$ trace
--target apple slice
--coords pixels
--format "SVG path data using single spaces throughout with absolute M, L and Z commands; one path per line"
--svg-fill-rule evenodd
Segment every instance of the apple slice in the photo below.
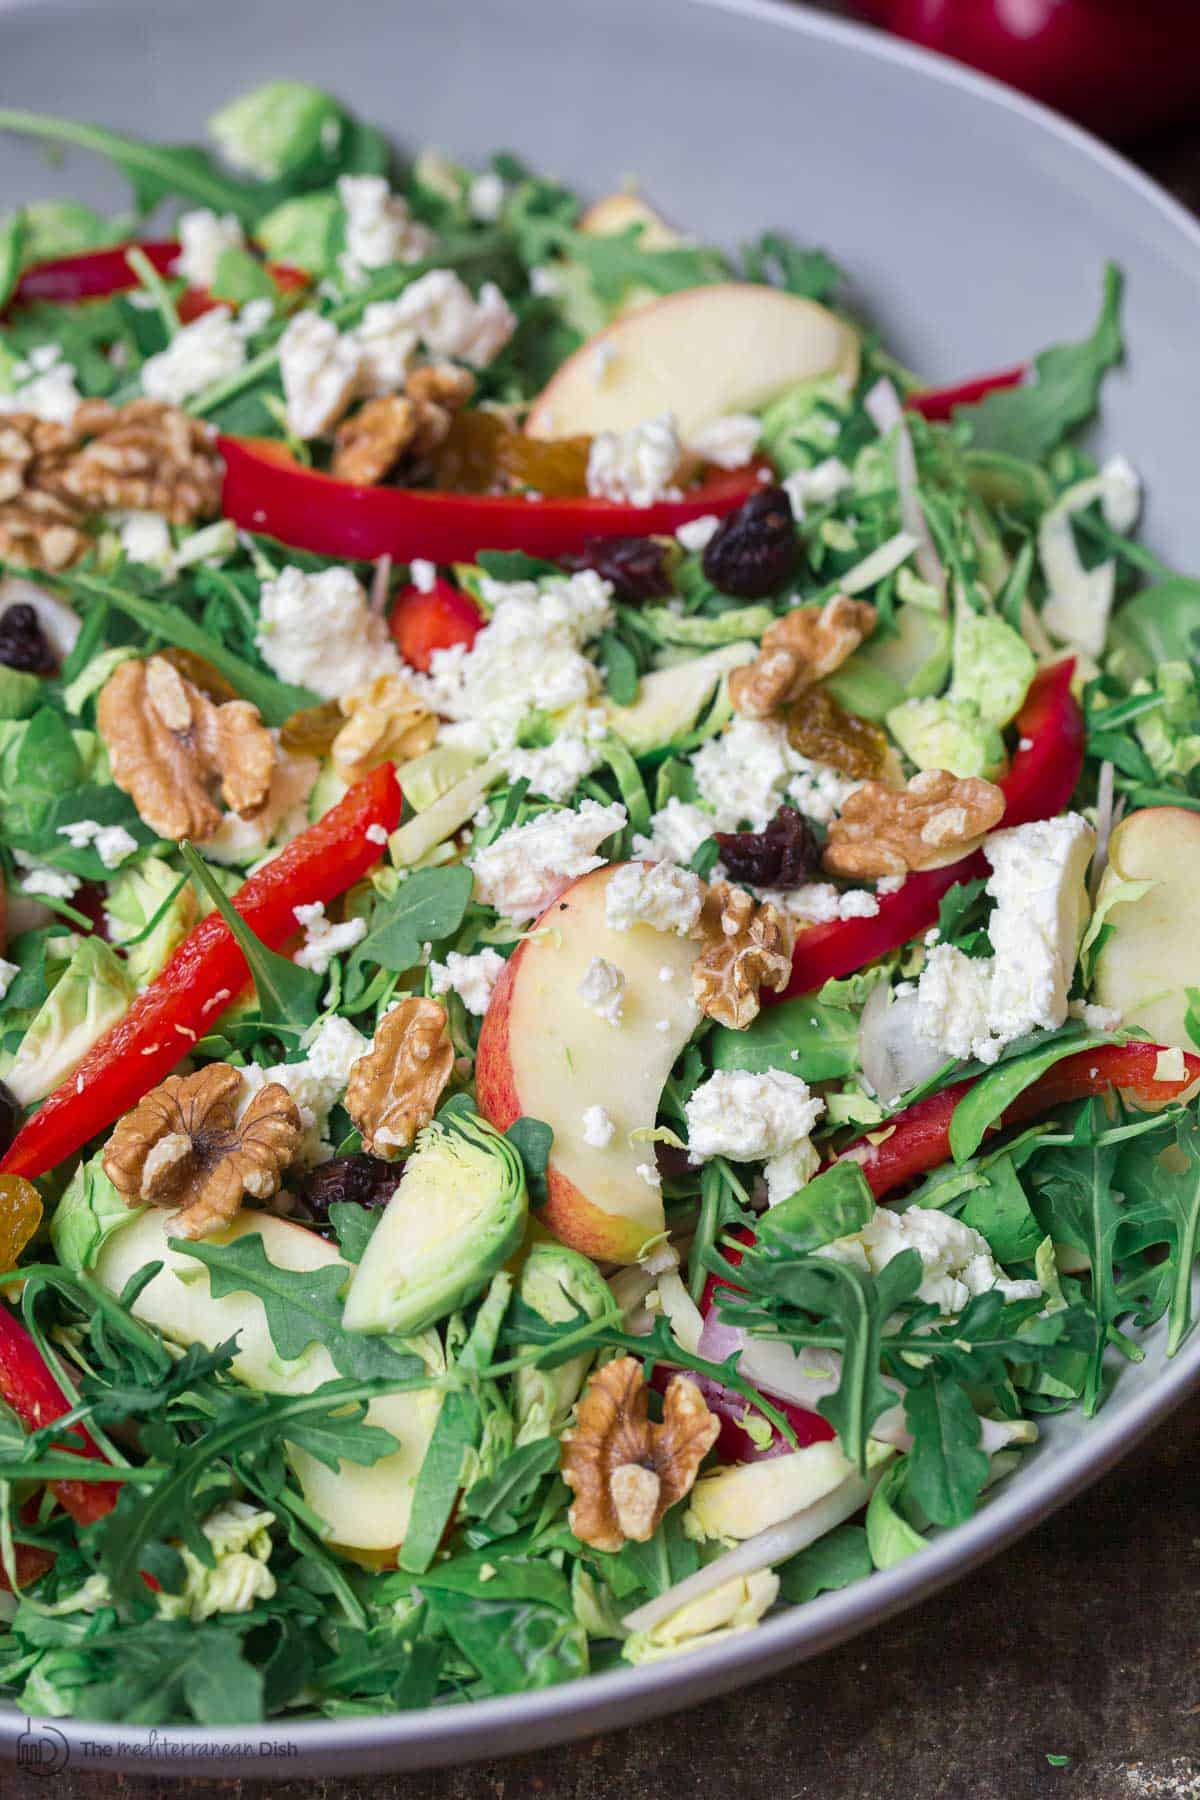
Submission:
M 579 219 L 578 230 L 592 236 L 618 235 L 637 223 L 643 227 L 639 242 L 641 248 L 653 250 L 677 247 L 683 241 L 680 236 L 649 203 L 636 194 L 625 190 L 619 190 L 593 203 Z
M 542 915 L 533 935 L 520 944 L 497 984 L 480 1035 L 476 1066 L 477 1101 L 482 1115 L 502 1131 L 522 1114 L 546 1122 L 554 1133 L 547 1176 L 550 1197 L 538 1216 L 561 1241 L 599 1261 L 634 1263 L 645 1245 L 665 1229 L 661 1193 L 638 1173 L 639 1165 L 654 1168 L 654 1144 L 631 1139 L 634 1132 L 654 1127 L 662 1086 L 699 1020 L 690 982 L 695 945 L 642 924 L 617 932 L 605 923 L 605 894 L 616 864 L 576 879 Z M 596 1014 L 579 995 L 579 985 L 593 956 L 613 962 L 625 975 L 622 1022 L 614 1027 Z M 610 1143 L 600 1148 L 584 1140 L 584 1110 L 602 1106 L 615 1128 Z
M 546 439 L 626 430 L 664 412 L 674 414 L 685 443 L 712 422 L 728 414 L 756 410 L 798 382 L 821 375 L 840 375 L 853 382 L 859 367 L 859 342 L 852 328 L 818 303 L 764 285 L 728 282 L 681 290 L 620 318 L 590 339 L 562 365 L 532 405 L 525 427 L 530 436 Z
M 235 1337 L 239 1345 L 232 1372 L 249 1386 L 265 1392 L 304 1394 L 340 1377 L 326 1349 L 313 1343 L 297 1361 L 283 1361 L 275 1351 L 262 1301 L 242 1291 L 214 1298 L 204 1265 L 171 1246 L 172 1216 L 154 1206 L 106 1239 L 94 1275 L 111 1293 L 121 1294 L 129 1280 L 153 1263 L 163 1266 L 140 1291 L 130 1310 L 177 1345 L 203 1344 L 211 1349 Z M 303 1449 L 289 1447 L 288 1455 L 309 1506 L 326 1522 L 332 1543 L 374 1559 L 389 1560 L 404 1538 L 416 1480 L 438 1416 L 441 1395 L 431 1390 L 386 1395 L 370 1402 L 365 1418 L 396 1436 L 401 1447 L 369 1467 L 342 1461 L 335 1472 Z M 314 1270 L 344 1261 L 335 1247 L 302 1226 L 266 1213 L 244 1213 L 209 1242 L 227 1243 L 249 1232 L 261 1233 L 269 1262 L 288 1270 Z M 437 1336 L 429 1332 L 419 1346 L 437 1352 Z
M 1140 809 L 1121 821 L 1112 833 L 1107 866 L 1096 898 L 1098 911 L 1121 882 L 1149 882 L 1153 884 L 1139 899 L 1113 901 L 1105 919 L 1111 926 L 1096 957 L 1094 991 L 1099 1003 L 1119 1010 L 1124 1025 L 1143 1027 L 1155 1043 L 1191 1051 L 1197 1049 L 1186 1028 L 1187 988 L 1200 986 L 1200 940 L 1195 921 L 1196 894 L 1200 891 L 1200 815 L 1184 808 L 1165 806 Z

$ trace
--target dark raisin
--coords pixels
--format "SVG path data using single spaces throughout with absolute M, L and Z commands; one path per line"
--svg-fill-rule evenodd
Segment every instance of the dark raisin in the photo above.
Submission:
M 402 1165 L 389 1163 L 361 1152 L 320 1164 L 306 1174 L 299 1185 L 299 1195 L 317 1222 L 328 1222 L 330 1205 L 341 1202 L 350 1202 L 369 1207 L 384 1207 L 401 1179 Z
M 22 1124 L 22 1109 L 9 1089 L 4 1083 L 0 1082 L 0 1154 L 6 1153 Z
M 726 517 L 710 539 L 703 553 L 703 573 L 722 593 L 741 598 L 759 598 L 773 592 L 787 580 L 794 570 L 797 554 L 797 536 L 789 497 L 781 486 L 767 486 L 751 496 L 739 509 Z
M 57 659 L 43 631 L 36 610 L 25 602 L 9 605 L 0 616 L 0 664 L 28 673 L 43 675 L 52 673 L 57 665 Z
M 732 881 L 758 887 L 792 889 L 805 883 L 819 867 L 822 853 L 820 844 L 808 820 L 794 807 L 781 806 L 762 832 L 715 833 L 722 861 Z
M 617 599 L 631 604 L 672 594 L 673 588 L 665 543 L 646 537 L 592 538 L 585 539 L 582 551 L 562 558 L 564 565 L 570 570 L 592 569 L 612 584 Z

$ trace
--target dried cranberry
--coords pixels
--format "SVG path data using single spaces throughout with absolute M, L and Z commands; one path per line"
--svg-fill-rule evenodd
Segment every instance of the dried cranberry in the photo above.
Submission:
M 651 538 L 635 537 L 593 538 L 586 539 L 582 551 L 562 558 L 566 567 L 573 570 L 592 569 L 612 584 L 617 600 L 634 603 L 671 594 L 673 587 L 668 565 L 666 545 Z
M 36 610 L 28 603 L 16 603 L 7 607 L 0 616 L 0 664 L 28 673 L 43 675 L 52 673 L 57 665 L 54 653 L 44 634 Z
M 0 1154 L 6 1153 L 20 1127 L 22 1120 L 22 1110 L 12 1093 L 4 1083 L 0 1082 Z
M 363 1153 L 321 1163 L 306 1175 L 300 1187 L 300 1195 L 318 1223 L 327 1221 L 331 1204 L 349 1202 L 369 1207 L 384 1207 L 400 1181 L 402 1170 L 400 1166 Z
M 774 591 L 786 581 L 794 569 L 797 553 L 797 537 L 789 496 L 781 486 L 769 486 L 755 493 L 736 511 L 724 518 L 703 552 L 703 572 L 719 591 L 735 597 L 759 598 Z
M 726 869 L 733 881 L 759 887 L 790 889 L 803 885 L 817 869 L 821 860 L 821 847 L 809 822 L 793 807 L 782 805 L 762 832 L 714 833 Z

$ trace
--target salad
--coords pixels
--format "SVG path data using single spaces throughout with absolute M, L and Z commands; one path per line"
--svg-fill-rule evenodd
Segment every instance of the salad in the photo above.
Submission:
M 1171 1354 L 1189 1333 L 1200 1208 L 1200 956 L 1192 923 L 1200 865 L 1200 584 L 1168 571 L 1136 538 L 1139 477 L 1123 456 L 1097 463 L 1076 441 L 1121 350 L 1119 272 L 1108 269 L 1094 328 L 1006 372 L 931 391 L 878 341 L 829 257 L 772 232 L 733 255 L 683 237 L 629 191 L 590 205 L 507 154 L 474 171 L 429 150 L 401 169 L 381 134 L 313 87 L 277 81 L 233 101 L 210 122 L 211 149 L 168 147 L 9 110 L 0 127 L 108 156 L 133 183 L 128 215 L 31 202 L 0 223 L 0 831 L 7 913 L 0 976 L 0 1685 L 22 1711 L 149 1724 L 371 1713 L 508 1694 L 694 1651 L 913 1555 L 1018 1470 L 1045 1413 L 1097 1410 L 1158 1321 Z

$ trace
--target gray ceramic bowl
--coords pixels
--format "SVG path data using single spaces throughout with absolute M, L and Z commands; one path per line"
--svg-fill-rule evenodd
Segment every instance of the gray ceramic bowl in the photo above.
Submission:
M 1200 396 L 1194 325 L 1200 282 L 1200 231 L 1187 215 L 1121 160 L 1052 115 L 946 62 L 800 10 L 746 0 L 437 0 L 206 0 L 205 6 L 0 2 L 0 100 L 168 138 L 193 136 L 217 103 L 267 76 L 303 75 L 334 89 L 406 145 L 436 142 L 470 161 L 504 144 L 595 194 L 635 171 L 665 212 L 706 238 L 733 243 L 773 224 L 829 249 L 847 267 L 892 347 L 934 379 L 1005 365 L 1091 320 L 1105 257 L 1127 270 L 1129 366 L 1107 386 L 1103 440 L 1130 454 L 1149 484 L 1148 536 L 1157 550 L 1186 569 L 1200 561 L 1193 441 Z M 1050 1420 L 1035 1456 L 970 1520 L 903 1564 L 706 1651 L 544 1692 L 422 1714 L 267 1726 L 229 1734 L 60 1724 L 45 1752 L 79 1765 L 236 1774 L 318 1774 L 422 1767 L 535 1746 L 662 1714 L 812 1656 L 965 1574 L 1093 1481 L 1198 1383 L 1200 1334 L 1167 1366 L 1155 1339 L 1141 1368 L 1124 1367 L 1114 1398 L 1096 1420 Z M 119 204 L 122 190 L 93 163 L 75 157 L 62 177 L 25 146 L 5 141 L 0 158 L 0 207 L 54 189 Z M 12 1752 L 27 1722 L 0 1715 L 0 1746 Z

